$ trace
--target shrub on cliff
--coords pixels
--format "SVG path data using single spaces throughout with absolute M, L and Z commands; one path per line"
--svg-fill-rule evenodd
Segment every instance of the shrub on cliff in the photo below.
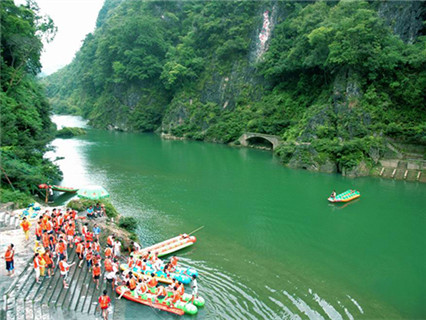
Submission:
M 121 217 L 118 226 L 128 231 L 133 233 L 136 230 L 137 226 L 137 220 L 133 217 Z
M 84 129 L 77 127 L 65 127 L 56 132 L 56 137 L 61 138 L 68 138 L 80 135 L 82 135 L 86 134 L 86 131 Z

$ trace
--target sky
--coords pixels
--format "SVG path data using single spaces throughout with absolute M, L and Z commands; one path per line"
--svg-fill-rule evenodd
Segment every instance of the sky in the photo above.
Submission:
M 42 73 L 46 75 L 53 73 L 71 62 L 74 57 L 76 52 L 79 50 L 86 35 L 94 31 L 98 14 L 103 4 L 104 0 L 36 0 L 40 8 L 40 12 L 51 17 L 58 29 L 54 40 L 48 44 L 44 44 L 44 49 L 41 56 Z M 15 0 L 15 5 L 24 4 L 26 0 Z

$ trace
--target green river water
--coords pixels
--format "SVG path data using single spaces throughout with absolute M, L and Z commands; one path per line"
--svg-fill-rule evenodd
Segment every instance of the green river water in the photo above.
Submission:
M 270 152 L 200 142 L 163 140 L 152 134 L 136 134 L 89 129 L 87 135 L 70 139 L 57 139 L 52 144 L 57 147 L 54 155 L 66 158 L 57 162 L 65 174 L 62 185 L 78 187 L 87 184 L 100 184 L 111 193 L 111 201 L 123 215 L 136 217 L 139 222 L 138 234 L 143 245 L 149 245 L 205 225 L 196 235 L 198 240 L 195 245 L 179 253 L 182 263 L 198 269 L 200 293 L 207 301 L 197 316 L 184 318 L 205 319 L 426 319 L 426 218 L 426 184 L 369 178 L 350 179 L 337 175 L 324 174 L 284 168 Z M 171 319 L 175 316 L 124 300 L 117 303 L 116 319 Z M 351 188 L 361 191 L 361 198 L 345 205 L 331 205 L 325 200 L 334 188 L 338 193 Z M 56 123 L 70 126 L 81 125 L 81 119 L 68 116 L 53 116 Z

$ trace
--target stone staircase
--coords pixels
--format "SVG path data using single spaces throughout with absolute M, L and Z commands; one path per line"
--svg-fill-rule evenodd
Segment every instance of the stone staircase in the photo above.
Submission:
M 14 320 L 41 319 L 45 320 L 80 319 L 101 319 L 100 309 L 98 307 L 98 298 L 104 289 L 107 289 L 112 302 L 112 309 L 114 310 L 114 298 L 115 294 L 103 278 L 104 270 L 100 282 L 99 289 L 96 289 L 96 284 L 92 281 L 92 276 L 85 263 L 79 269 L 78 264 L 79 260 L 74 250 L 70 250 L 69 261 L 75 261 L 75 265 L 71 267 L 68 280 L 69 284 L 69 289 L 63 289 L 62 280 L 58 267 L 56 267 L 54 275 L 50 278 L 42 277 L 40 284 L 36 283 L 35 276 L 32 265 L 32 259 L 28 261 L 27 265 L 20 275 L 15 280 L 3 296 L 1 318 L 7 320 Z M 114 311 L 109 316 L 109 319 L 113 319 Z
M 379 160 L 381 167 L 378 172 L 380 177 L 400 180 L 426 182 L 426 161 L 419 159 L 387 159 L 385 160 Z

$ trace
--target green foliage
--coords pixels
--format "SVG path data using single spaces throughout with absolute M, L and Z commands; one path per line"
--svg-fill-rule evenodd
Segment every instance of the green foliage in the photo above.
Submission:
M 80 114 L 88 118 L 93 126 L 105 127 L 111 124 L 134 131 L 155 131 L 160 127 L 166 133 L 185 138 L 229 143 L 235 142 L 243 132 L 256 132 L 281 136 L 286 144 L 276 151 L 285 163 L 296 153 L 304 161 L 334 161 L 341 169 L 353 167 L 370 157 L 370 149 L 379 150 L 382 136 L 416 144 L 426 144 L 425 130 L 426 116 L 424 89 L 426 85 L 426 36 L 419 36 L 411 43 L 404 43 L 378 12 L 378 4 L 366 1 L 310 2 L 194 1 L 172 2 L 108 0 L 100 12 L 96 32 L 87 36 L 73 63 L 43 81 L 55 112 Z M 266 53 L 259 58 L 259 33 L 262 29 L 265 13 L 272 24 L 271 40 L 265 45 Z M 35 129 L 33 123 L 29 121 L 28 126 Z
M 85 212 L 88 207 L 92 205 L 93 206 L 94 206 L 98 203 L 103 204 L 105 207 L 106 213 L 109 218 L 114 218 L 118 216 L 119 214 L 115 207 L 113 206 L 109 200 L 103 199 L 99 200 L 83 199 L 74 199 L 67 203 L 67 207 L 77 211 L 80 212 Z
M 137 220 L 133 217 L 121 217 L 118 224 L 120 228 L 122 228 L 130 232 L 134 232 L 137 228 Z
M 86 131 L 84 129 L 77 127 L 63 127 L 62 129 L 57 131 L 56 133 L 56 137 L 61 138 L 68 138 L 80 135 L 82 135 L 86 134 Z
M 14 203 L 16 207 L 21 208 L 27 207 L 29 204 L 35 202 L 33 198 L 31 197 L 26 193 L 21 192 L 17 190 L 14 191 L 10 189 L 6 188 L 0 188 L 0 203 L 14 202 L 12 203 Z
M 44 95 L 42 86 L 36 81 L 35 76 L 40 70 L 40 53 L 42 49 L 42 41 L 50 41 L 56 30 L 50 18 L 39 15 L 38 8 L 35 2 L 30 1 L 24 6 L 16 6 L 11 0 L 6 0 L 1 3 L 0 9 L 1 23 L 1 77 L 0 81 L 1 87 L 0 95 L 1 115 L 1 164 L 2 170 L 1 181 L 2 185 L 12 185 L 17 191 L 13 193 L 6 191 L 2 199 L 10 199 L 22 203 L 28 200 L 23 194 L 36 193 L 38 184 L 45 182 L 52 182 L 61 178 L 59 169 L 49 161 L 43 158 L 46 143 L 54 137 L 55 128 L 50 119 L 50 107 Z

